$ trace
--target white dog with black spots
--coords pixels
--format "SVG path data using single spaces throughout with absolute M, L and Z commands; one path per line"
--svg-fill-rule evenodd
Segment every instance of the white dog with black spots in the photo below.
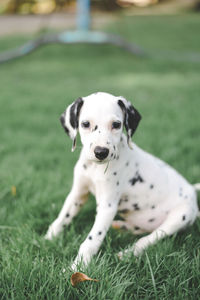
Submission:
M 95 221 L 86 239 L 81 245 L 77 256 L 71 268 L 76 271 L 80 263 L 84 266 L 88 265 L 93 255 L 97 253 L 111 225 L 116 228 L 126 228 L 136 234 L 150 233 L 139 239 L 128 251 L 133 252 L 136 256 L 140 254 L 150 245 L 165 237 L 171 235 L 188 226 L 193 224 L 199 213 L 198 209 L 196 189 L 200 189 L 200 184 L 192 185 L 175 170 L 164 162 L 139 148 L 136 144 L 131 142 L 131 138 L 139 123 L 141 116 L 131 103 L 121 96 L 117 97 L 107 93 L 98 92 L 78 99 L 67 108 L 60 118 L 62 124 L 66 132 L 73 141 L 72 152 L 76 146 L 76 137 L 79 131 L 83 147 L 78 161 L 74 169 L 74 176 L 73 185 L 56 220 L 51 224 L 45 237 L 50 240 L 58 235 L 66 225 L 69 225 L 73 218 L 79 211 L 81 207 L 87 200 L 89 192 L 95 195 L 97 207 Z M 117 213 L 124 219 L 113 221 Z M 119 257 L 123 256 L 126 251 L 119 253 Z M 123 134 L 123 126 L 128 134 Z

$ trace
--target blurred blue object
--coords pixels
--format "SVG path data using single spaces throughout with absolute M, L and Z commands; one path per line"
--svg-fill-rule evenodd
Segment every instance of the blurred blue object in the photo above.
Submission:
M 77 0 L 77 29 L 80 30 L 89 30 L 90 26 L 90 0 Z
M 13 59 L 21 57 L 28 54 L 32 52 L 43 45 L 55 43 L 66 44 L 82 43 L 101 44 L 112 44 L 122 48 L 137 56 L 144 56 L 145 52 L 137 46 L 133 44 L 128 42 L 119 36 L 96 31 L 91 31 L 90 28 L 91 19 L 90 14 L 90 0 L 77 0 L 77 30 L 73 31 L 66 31 L 61 33 L 55 34 L 47 34 L 42 36 L 35 40 L 29 42 L 25 44 L 20 47 L 4 52 L 0 54 L 0 63 L 3 63 Z

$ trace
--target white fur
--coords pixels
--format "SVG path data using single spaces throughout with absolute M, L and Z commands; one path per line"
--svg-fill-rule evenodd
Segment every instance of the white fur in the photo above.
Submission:
M 150 232 L 147 236 L 140 238 L 129 251 L 133 251 L 135 255 L 139 255 L 143 250 L 163 237 L 171 235 L 189 225 L 193 224 L 198 214 L 197 197 L 194 187 L 183 178 L 180 174 L 167 164 L 150 154 L 141 149 L 133 143 L 131 145 L 132 149 L 128 146 L 126 137 L 122 129 L 112 129 L 112 121 L 119 121 L 123 122 L 124 114 L 117 102 L 119 98 L 127 101 L 123 98 L 104 93 L 96 93 L 84 98 L 79 118 L 79 130 L 81 139 L 83 146 L 79 159 L 74 170 L 74 179 L 72 188 L 57 218 L 50 226 L 45 237 L 50 240 L 63 230 L 63 226 L 69 224 L 77 213 L 86 200 L 89 192 L 93 193 L 96 197 L 97 209 L 96 217 L 93 226 L 86 239 L 81 245 L 77 256 L 71 268 L 75 270 L 81 261 L 86 265 L 89 263 L 93 255 L 97 253 L 106 234 L 113 222 L 114 227 L 125 227 L 131 230 L 135 234 L 140 234 L 146 232 Z M 107 158 L 101 162 L 95 157 L 94 150 L 96 146 L 106 147 L 110 150 Z M 92 126 L 88 129 L 81 127 L 81 122 L 88 120 Z M 117 212 L 124 218 L 124 221 L 113 221 Z M 121 257 L 123 253 L 118 254 Z

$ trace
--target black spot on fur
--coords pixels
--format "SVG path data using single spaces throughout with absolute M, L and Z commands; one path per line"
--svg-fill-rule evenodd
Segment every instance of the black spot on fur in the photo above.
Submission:
M 66 125 L 65 127 L 64 125 L 64 129 L 67 135 L 69 136 L 69 130 Z
M 119 101 L 118 99 L 118 104 L 124 113 L 125 114 L 124 121 L 124 125 L 126 129 L 127 132 L 130 132 L 130 134 L 128 135 L 132 136 L 135 131 L 136 130 L 139 123 L 141 119 L 141 116 L 137 110 L 130 104 L 126 107 L 123 101 L 120 99 Z
M 136 203 L 132 205 L 134 208 L 134 210 L 140 210 L 140 209 L 137 203 Z
M 113 148 L 115 151 L 116 148 L 114 144 Z
M 149 222 L 154 222 L 155 220 L 155 218 L 152 218 L 147 221 Z
M 73 104 L 70 109 L 70 122 L 71 126 L 75 129 L 76 128 L 78 128 L 79 115 L 81 107 L 82 107 L 83 103 L 83 102 L 82 98 L 78 98 Z
M 68 212 L 66 215 L 66 217 L 67 219 L 70 215 Z
M 67 126 L 63 126 L 65 131 L 68 136 L 69 136 L 69 128 L 68 130 Z
M 66 112 L 64 112 L 60 117 L 60 121 L 63 127 L 65 127 L 65 116 Z
M 109 203 L 108 206 L 111 207 L 111 203 Z
M 136 172 L 135 176 L 131 179 L 129 181 L 132 186 L 136 184 L 138 182 L 143 183 L 144 181 L 144 179 L 140 176 L 138 172 Z
M 129 162 L 126 162 L 126 166 L 129 166 Z
M 117 181 L 116 185 L 118 186 L 119 185 L 119 181 Z
M 186 216 L 184 214 L 182 217 L 183 222 L 185 219 L 186 221 Z
M 150 189 L 153 189 L 154 187 L 154 185 L 152 183 L 150 186 Z
M 117 155 L 116 159 L 119 160 L 119 155 Z
M 87 165 L 85 164 L 83 164 L 83 168 L 86 169 L 87 169 Z
M 117 174 L 117 172 L 113 172 L 113 175 L 116 176 Z
M 111 144 L 109 143 L 111 142 L 107 142 L 107 145 Z
M 119 210 L 118 212 L 123 214 L 127 214 L 129 211 L 129 209 L 121 209 L 123 210 Z
M 125 126 L 126 130 L 127 128 L 127 132 L 130 128 L 131 130 L 131 136 L 133 135 L 136 130 L 141 119 L 141 116 L 137 110 L 131 105 L 129 105 L 127 109 L 126 119 Z
M 150 207 L 152 208 L 150 209 L 155 209 L 155 205 L 154 205 Z
M 91 240 L 92 240 L 92 236 L 89 236 L 88 239 Z
M 94 131 L 92 132 L 96 131 L 98 128 L 97 124 L 92 131 Z
M 136 226 L 134 226 L 135 231 L 136 230 L 140 230 L 140 227 Z
M 101 235 L 103 233 L 100 231 L 99 230 L 98 235 Z
M 111 158 L 113 155 L 113 153 L 111 153 Z
M 126 197 L 124 200 L 124 202 L 128 202 L 128 198 Z
M 61 115 L 60 120 L 60 121 L 64 129 L 68 136 L 69 136 L 69 130 L 65 124 L 65 118 L 66 112 L 65 112 Z

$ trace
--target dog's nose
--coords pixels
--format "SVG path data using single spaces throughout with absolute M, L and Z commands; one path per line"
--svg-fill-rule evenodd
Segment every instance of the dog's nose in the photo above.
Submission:
M 98 147 L 95 147 L 94 151 L 96 158 L 100 159 L 98 160 L 103 160 L 107 157 L 109 153 L 109 149 L 104 147 L 96 146 Z

